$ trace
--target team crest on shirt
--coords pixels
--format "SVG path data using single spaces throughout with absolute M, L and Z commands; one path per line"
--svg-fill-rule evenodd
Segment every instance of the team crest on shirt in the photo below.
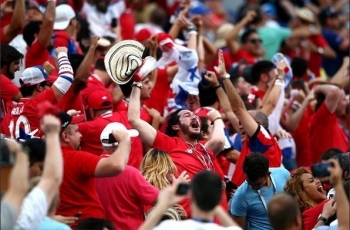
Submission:
M 189 148 L 185 151 L 188 153 L 192 154 L 193 152 L 194 151 L 190 148 Z

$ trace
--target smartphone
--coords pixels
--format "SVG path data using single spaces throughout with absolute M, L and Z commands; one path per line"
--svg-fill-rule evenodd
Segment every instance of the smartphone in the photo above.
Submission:
M 82 212 L 78 212 L 73 216 L 79 218 L 82 214 Z
M 116 18 L 112 18 L 111 23 L 111 27 L 113 28 L 117 27 L 118 23 L 118 19 Z
M 326 177 L 330 176 L 330 174 L 328 170 L 329 167 L 332 167 L 332 164 L 330 163 L 321 163 L 319 164 L 311 165 L 311 169 L 312 173 L 313 176 L 319 178 Z
M 190 188 L 190 185 L 188 184 L 183 183 L 179 184 L 177 189 L 176 192 L 177 195 L 186 195 L 188 192 Z

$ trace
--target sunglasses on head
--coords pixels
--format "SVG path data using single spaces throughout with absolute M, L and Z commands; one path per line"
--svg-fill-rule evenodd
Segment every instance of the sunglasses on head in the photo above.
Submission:
M 255 44 L 260 43 L 262 43 L 262 39 L 249 39 L 248 42 Z

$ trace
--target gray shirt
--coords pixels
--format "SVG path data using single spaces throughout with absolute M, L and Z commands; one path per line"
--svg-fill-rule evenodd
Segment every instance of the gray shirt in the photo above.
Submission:
M 5 202 L 1 202 L 1 229 L 8 230 L 12 230 L 14 227 L 16 222 L 17 216 L 15 211 L 13 207 L 9 204 Z

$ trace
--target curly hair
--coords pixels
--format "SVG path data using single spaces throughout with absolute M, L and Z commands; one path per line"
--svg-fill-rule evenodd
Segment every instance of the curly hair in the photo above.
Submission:
M 170 183 L 167 178 L 168 173 L 173 174 L 177 172 L 177 168 L 172 160 L 166 152 L 156 149 L 150 149 L 146 154 L 143 159 L 141 163 L 140 169 L 141 173 L 145 178 L 150 183 L 157 188 L 161 190 L 167 187 Z
M 180 120 L 179 112 L 180 112 L 185 109 L 177 109 L 177 110 L 169 115 L 167 120 L 167 124 L 165 132 L 165 134 L 171 137 L 173 137 L 177 136 L 177 132 L 179 131 L 173 129 L 172 126 L 175 125 L 179 124 L 179 118 Z
M 314 206 L 314 202 L 310 199 L 304 191 L 303 182 L 301 179 L 302 175 L 307 173 L 311 175 L 311 172 L 305 168 L 301 167 L 296 170 L 291 176 L 291 177 L 287 182 L 284 188 L 284 191 L 288 193 L 294 197 L 298 202 L 299 203 L 299 207 L 303 213 L 304 209 L 305 210 Z

